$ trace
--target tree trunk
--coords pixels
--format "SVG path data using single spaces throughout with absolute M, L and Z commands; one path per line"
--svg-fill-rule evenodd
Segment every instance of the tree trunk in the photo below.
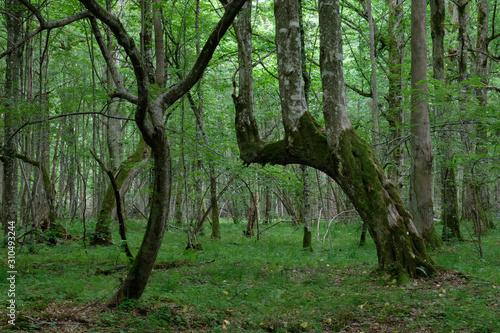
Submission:
M 153 170 L 154 176 L 151 203 L 151 208 L 145 233 L 139 251 L 125 280 L 121 285 L 116 293 L 108 302 L 108 306 L 114 306 L 120 303 L 125 299 L 139 299 L 143 293 L 145 289 L 158 254 L 163 238 L 166 223 L 169 213 L 172 177 L 171 160 L 170 151 L 165 129 L 156 132 L 157 135 L 151 140 L 152 156 L 154 159 L 154 166 Z
M 300 168 L 303 187 L 302 190 L 301 214 L 300 215 L 301 221 L 304 226 L 303 246 L 302 244 L 303 249 L 307 249 L 312 251 L 312 230 L 311 209 L 310 198 L 309 173 L 306 165 L 301 165 Z
M 375 148 L 375 152 L 376 156 L 380 157 L 380 146 L 379 123 L 378 98 L 377 81 L 377 72 L 375 52 L 376 51 L 375 38 L 375 24 L 373 20 L 371 0 L 367 0 L 364 4 L 365 4 L 365 11 L 368 17 L 369 31 L 370 60 L 371 64 L 371 81 L 372 103 L 371 113 L 372 117 L 373 127 L 373 145 Z
M 475 164 L 472 159 L 464 169 L 462 203 L 462 220 L 472 221 L 474 226 L 475 233 L 481 232 L 482 233 L 486 231 L 486 220 L 479 195 L 477 195 L 478 188 L 476 182 L 474 171 Z M 467 113 L 464 107 L 468 99 L 468 94 L 470 90 L 465 81 L 469 78 L 468 65 L 468 47 L 467 42 L 468 38 L 467 27 L 467 23 L 469 20 L 468 6 L 470 1 L 464 0 L 460 0 L 457 4 L 459 31 L 458 29 L 459 55 L 459 70 L 458 77 L 459 83 L 463 85 L 461 92 L 460 106 L 462 115 Z M 474 130 L 472 126 L 465 124 L 465 129 L 467 133 L 462 136 L 468 155 L 474 155 L 474 142 L 466 135 Z
M 448 124 L 444 124 L 440 136 L 441 143 L 438 148 L 438 153 L 440 158 L 439 169 L 441 186 L 440 190 L 441 196 L 441 220 L 443 224 L 442 236 L 441 237 L 443 241 L 449 241 L 453 239 L 463 240 L 460 230 L 456 178 L 451 149 L 452 137 L 452 133 Z M 445 18 L 446 9 L 444 0 L 430 0 L 431 12 L 431 33 L 433 49 L 432 53 L 434 78 L 445 86 L 444 56 Z M 442 98 L 436 102 L 436 119 L 442 119 L 448 112 L 446 105 L 447 100 Z M 435 89 L 439 92 L 439 85 Z
M 172 178 L 171 157 L 163 119 L 165 111 L 190 90 L 202 76 L 217 46 L 246 0 L 234 0 L 224 7 L 224 14 L 210 35 L 191 70 L 183 79 L 166 91 L 159 94 L 154 100 L 151 95 L 147 58 L 137 48 L 134 41 L 117 18 L 106 11 L 94 0 L 79 0 L 82 4 L 100 20 L 111 29 L 118 42 L 124 49 L 132 63 L 137 85 L 137 97 L 131 96 L 121 87 L 121 94 L 136 103 L 135 121 L 143 136 L 145 141 L 151 148 L 154 161 L 153 171 L 154 175 L 150 214 L 142 243 L 128 274 L 116 293 L 108 302 L 108 306 L 114 306 L 126 299 L 138 299 L 142 296 L 150 276 L 162 242 L 169 212 L 171 195 Z
M 379 261 L 378 269 L 386 280 L 396 276 L 400 281 L 409 276 L 413 277 L 431 275 L 436 273 L 423 241 L 414 227 L 411 216 L 406 209 L 393 185 L 386 179 L 371 148 L 356 134 L 351 126 L 347 113 L 343 72 L 342 40 L 341 36 L 339 3 L 335 0 L 321 0 L 319 6 L 321 51 L 320 55 L 321 73 L 323 84 L 323 110 L 325 118 L 326 131 L 318 125 L 307 110 L 301 80 L 299 27 L 296 3 L 291 1 L 276 0 L 275 5 L 276 28 L 278 52 L 278 67 L 285 134 L 285 139 L 274 142 L 266 142 L 260 139 L 253 112 L 251 98 L 252 92 L 247 89 L 252 87 L 251 64 L 240 63 L 240 77 L 239 96 L 233 95 L 236 112 L 236 126 L 240 155 L 245 163 L 276 164 L 285 165 L 294 163 L 308 165 L 324 172 L 337 181 L 352 202 L 362 218 L 368 225 L 370 233 L 376 244 Z M 243 47 L 252 39 L 241 31 L 251 32 L 250 27 L 243 28 L 238 24 L 238 43 L 240 56 L 248 54 L 250 50 Z M 245 81 L 241 84 L 241 72 L 245 72 Z
M 213 163 L 211 163 L 210 172 L 210 194 L 211 205 L 210 207 L 212 215 L 212 232 L 211 237 L 215 239 L 221 239 L 220 228 L 219 214 L 219 210 L 217 196 L 217 179 L 215 173 L 215 169 Z
M 4 132 L 5 147 L 1 158 L 3 165 L 3 196 L 2 205 L 3 229 L 6 236 L 7 232 L 8 222 L 17 222 L 18 202 L 18 164 L 15 156 L 17 149 L 17 138 L 14 134 L 19 122 L 18 115 L 17 104 L 21 97 L 21 81 L 20 70 L 22 62 L 22 48 L 19 48 L 7 55 L 5 74 L 5 83 L 4 87 L 5 93 Z M 7 34 L 7 44 L 12 45 L 22 38 L 22 14 L 19 2 L 16 0 L 5 0 L 5 6 L 6 12 L 4 13 L 5 17 Z
M 441 246 L 441 240 L 434 228 L 433 221 L 432 180 L 432 151 L 427 97 L 428 93 L 427 84 L 427 31 L 426 27 L 427 5 L 426 0 L 413 0 L 411 4 L 411 78 L 412 87 L 411 104 L 411 159 L 410 182 L 410 210 L 413 215 L 416 228 L 427 244 L 432 247 Z
M 489 2 L 486 0 L 481 0 L 477 2 L 477 30 L 476 49 L 480 51 L 476 55 L 476 74 L 480 79 L 482 84 L 488 86 L 488 50 L 489 40 L 488 36 L 489 28 Z M 484 163 L 481 161 L 476 169 L 474 174 L 477 176 L 479 182 L 478 187 L 478 197 L 485 219 L 484 224 L 487 230 L 491 226 L 493 226 L 489 214 L 490 207 L 489 202 L 489 193 L 486 184 L 489 183 L 487 172 L 484 171 Z M 487 128 L 482 122 L 476 125 L 476 134 L 478 138 L 476 145 L 476 155 L 483 157 L 488 155 L 488 132 Z M 488 104 L 488 97 L 486 88 L 481 87 L 477 87 L 475 91 L 476 96 L 480 109 L 485 109 Z
M 401 176 L 403 164 L 403 154 L 401 133 L 403 126 L 403 111 L 402 107 L 403 97 L 403 78 L 402 71 L 404 59 L 404 34 L 403 19 L 404 13 L 402 0 L 392 0 L 388 2 L 389 8 L 389 21 L 388 26 L 389 42 L 388 46 L 389 52 L 388 97 L 387 95 L 388 107 L 387 112 L 383 114 L 389 125 L 389 141 L 388 152 L 386 156 L 387 160 L 384 167 L 386 168 L 388 177 L 397 188 L 400 195 L 403 193 L 403 181 Z
M 312 224 L 311 215 L 310 192 L 309 174 L 307 166 L 301 164 L 300 169 L 303 187 L 302 192 L 299 197 L 301 201 L 300 208 L 300 222 L 304 225 L 303 246 L 302 244 L 303 249 L 312 250 Z M 310 78 L 307 71 L 306 63 L 305 40 L 305 30 L 303 20 L 303 0 L 298 1 L 299 20 L 301 55 L 301 62 L 302 76 L 304 84 L 304 95 L 307 106 L 309 104 Z
M 143 166 L 149 159 L 151 155 L 151 150 L 144 140 L 142 135 L 134 153 L 121 163 L 115 173 L 115 180 L 121 197 L 123 198 L 133 180 L 141 170 Z M 90 245 L 100 245 L 109 246 L 112 242 L 112 238 L 111 227 L 113 210 L 116 208 L 116 202 L 113 188 L 110 181 L 104 195 L 98 215 L 95 230 L 91 237 Z
M 122 160 L 123 149 L 122 144 L 120 141 L 121 137 L 121 122 L 119 119 L 107 118 L 107 127 L 106 136 L 112 172 L 115 172 L 119 167 Z M 119 116 L 119 112 L 117 110 L 118 98 L 111 98 L 108 109 L 109 116 Z M 115 91 L 116 87 L 109 68 L 108 68 L 106 72 L 107 81 L 109 92 L 112 93 Z M 112 34 L 109 28 L 107 28 L 106 33 L 107 47 L 109 51 L 113 50 Z M 106 7 L 109 12 L 112 12 L 112 7 L 111 0 L 106 0 Z M 116 62 L 114 54 L 111 54 L 113 63 Z

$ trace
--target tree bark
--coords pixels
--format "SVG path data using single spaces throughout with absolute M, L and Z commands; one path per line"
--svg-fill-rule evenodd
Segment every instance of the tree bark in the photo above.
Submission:
M 18 48 L 7 55 L 5 74 L 5 83 L 4 87 L 5 93 L 4 133 L 5 147 L 1 158 L 3 165 L 3 196 L 2 205 L 3 229 L 6 236 L 7 232 L 8 222 L 17 222 L 18 202 L 18 165 L 15 155 L 17 151 L 17 138 L 15 135 L 15 131 L 18 125 L 18 114 L 17 105 L 21 97 L 21 81 L 20 70 L 22 62 L 22 49 Z M 16 0 L 5 0 L 5 15 L 7 35 L 7 46 L 12 46 L 21 39 L 23 27 L 22 26 L 22 14 L 19 2 Z
M 210 207 L 212 215 L 212 231 L 211 236 L 212 238 L 220 240 L 221 238 L 220 228 L 219 213 L 218 201 L 217 194 L 217 178 L 215 174 L 215 168 L 212 161 L 211 163 L 210 172 L 210 199 L 211 203 Z
M 397 188 L 400 195 L 403 195 L 403 182 L 402 178 L 403 158 L 402 140 L 401 136 L 403 125 L 403 110 L 402 106 L 403 100 L 403 78 L 402 71 L 404 60 L 404 32 L 403 21 L 404 13 L 402 0 L 392 0 L 388 2 L 389 8 L 389 21 L 388 26 L 389 42 L 388 46 L 389 52 L 388 97 L 387 95 L 388 107 L 387 112 L 383 114 L 389 125 L 389 143 L 387 161 L 385 166 L 388 177 Z
M 311 214 L 310 193 L 309 174 L 308 169 L 306 165 L 302 165 L 300 166 L 302 182 L 303 185 L 301 199 L 302 199 L 301 206 L 301 212 L 300 217 L 304 226 L 303 244 L 302 245 L 303 249 L 312 250 L 312 225 Z
M 121 197 L 123 198 L 133 180 L 142 169 L 145 163 L 150 159 L 151 153 L 151 149 L 146 143 L 142 136 L 141 137 L 134 153 L 121 163 L 115 173 L 115 181 Z M 112 216 L 113 212 L 116 207 L 116 203 L 115 196 L 112 184 L 110 182 L 103 197 L 97 218 L 95 230 L 90 239 L 90 245 L 100 245 L 109 246 L 112 242 L 111 224 L 113 220 Z
M 438 151 L 441 160 L 438 167 L 439 169 L 441 186 L 440 190 L 441 196 L 441 220 L 443 224 L 442 236 L 441 237 L 443 241 L 458 240 L 463 240 L 460 230 L 459 221 L 458 199 L 455 170 L 451 149 L 452 133 L 448 124 L 443 124 L 442 131 L 439 137 L 441 141 Z M 432 50 L 433 76 L 443 86 L 446 84 L 444 66 L 444 55 L 445 17 L 446 9 L 444 0 L 430 0 L 431 12 L 431 32 L 433 51 Z M 446 105 L 447 99 L 440 97 L 444 94 L 439 92 L 435 115 L 438 120 L 443 118 L 448 112 Z M 438 84 L 435 91 L 440 91 L 440 87 Z
M 489 26 L 489 2 L 486 0 L 481 0 L 477 2 L 477 30 L 476 49 L 480 51 L 476 53 L 476 74 L 479 78 L 484 86 L 488 86 L 488 47 L 490 39 L 488 38 Z M 484 222 L 486 229 L 493 227 L 493 223 L 489 216 L 490 205 L 489 202 L 489 192 L 486 185 L 489 181 L 486 173 L 481 160 L 475 173 L 478 178 L 479 183 L 477 187 L 480 208 L 483 212 L 485 221 Z M 487 141 L 488 143 L 488 131 L 486 126 L 481 122 L 476 125 L 476 134 L 478 138 L 476 145 L 476 154 L 482 157 L 487 156 L 488 152 Z M 488 104 L 488 97 L 486 88 L 482 87 L 478 87 L 475 91 L 476 96 L 480 109 L 486 108 Z
M 427 82 L 427 31 L 426 27 L 427 5 L 426 0 L 413 0 L 411 4 L 411 82 L 412 86 L 411 103 L 411 141 L 410 198 L 410 210 L 414 217 L 414 223 L 419 233 L 430 247 L 435 247 L 441 245 L 441 240 L 434 228 L 433 221 L 432 180 L 432 149 L 430 133 L 430 126 L 427 97 L 428 93 Z
M 303 244 L 302 245 L 303 249 L 312 250 L 312 225 L 311 214 L 310 193 L 309 174 L 307 166 L 301 164 L 300 170 L 303 188 L 300 197 L 301 202 L 300 209 L 300 221 L 304 226 Z M 303 0 L 298 1 L 300 36 L 301 44 L 301 60 L 302 76 L 304 84 L 304 96 L 308 107 L 309 105 L 309 94 L 311 81 L 307 71 L 306 62 L 305 39 L 305 31 L 303 19 Z
M 373 18 L 372 11 L 372 7 L 371 0 L 366 0 L 365 5 L 365 11 L 367 15 L 369 27 L 369 41 L 370 51 L 371 73 L 371 78 L 372 106 L 371 111 L 373 127 L 373 145 L 375 148 L 375 152 L 376 156 L 380 157 L 380 145 L 379 122 L 378 98 L 377 81 L 377 76 L 376 57 L 375 53 L 376 49 L 375 40 L 375 24 Z
M 236 126 L 240 155 L 245 163 L 276 164 L 285 165 L 294 163 L 308 165 L 324 172 L 337 181 L 351 201 L 364 221 L 368 224 L 369 231 L 376 244 L 379 262 L 377 270 L 381 272 L 384 279 L 391 279 L 395 276 L 403 282 L 407 276 L 415 277 L 431 275 L 436 273 L 423 241 L 414 226 L 411 215 L 406 209 L 393 185 L 386 179 L 371 148 L 354 131 L 348 118 L 345 93 L 339 2 L 335 0 L 321 0 L 319 6 L 321 51 L 320 58 L 323 87 L 323 110 L 325 118 L 326 131 L 318 125 L 307 110 L 303 95 L 300 62 L 300 44 L 297 5 L 295 1 L 275 0 L 276 29 L 278 52 L 278 67 L 285 134 L 285 138 L 279 141 L 267 142 L 260 139 L 251 105 L 251 99 L 246 99 L 253 94 L 245 89 L 252 86 L 250 73 L 251 67 L 240 68 L 240 88 L 238 96 L 233 95 L 236 112 Z M 241 50 L 249 40 L 239 27 L 238 43 L 240 56 L 249 53 L 247 49 Z M 247 73 L 242 84 L 241 72 Z
M 112 171 L 116 171 L 119 167 L 122 160 L 123 152 L 123 148 L 120 141 L 121 137 L 121 121 L 117 119 L 107 118 L 107 124 L 106 137 Z M 107 48 L 110 52 L 112 62 L 116 64 L 116 60 L 112 52 L 113 48 L 112 34 L 109 28 L 106 28 L 106 34 Z M 111 98 L 108 108 L 108 114 L 114 116 L 119 116 L 118 107 L 118 98 Z M 113 77 L 109 68 L 106 70 L 106 75 L 109 92 L 111 93 L 115 91 L 116 87 Z M 112 7 L 111 0 L 106 0 L 106 7 L 109 12 L 112 12 Z

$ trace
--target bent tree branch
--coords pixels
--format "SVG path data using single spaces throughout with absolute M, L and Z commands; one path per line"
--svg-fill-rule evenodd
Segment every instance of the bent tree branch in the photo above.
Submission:
M 377 248 L 379 272 L 385 281 L 395 277 L 403 282 L 406 278 L 431 275 L 436 272 L 422 238 L 417 233 L 410 214 L 400 198 L 395 187 L 386 178 L 370 146 L 358 136 L 352 127 L 348 118 L 343 71 L 342 43 L 338 0 L 323 0 L 319 2 L 320 38 L 321 44 L 320 65 L 323 89 L 323 111 L 325 119 L 325 129 L 318 125 L 303 103 L 289 103 L 303 98 L 299 37 L 296 3 L 279 0 L 275 1 L 276 39 L 278 47 L 278 66 L 285 133 L 283 140 L 271 142 L 260 139 L 253 111 L 252 92 L 252 70 L 247 61 L 240 61 L 239 94 L 233 96 L 236 114 L 236 128 L 241 157 L 245 163 L 274 164 L 304 164 L 325 172 L 341 186 L 366 224 Z M 240 60 L 252 52 L 246 41 L 251 40 L 251 25 L 243 17 L 239 17 L 237 22 L 240 38 L 238 42 Z
M 246 0 L 234 0 L 225 6 L 224 14 L 206 42 L 197 60 L 187 75 L 175 85 L 155 98 L 151 95 L 145 59 L 138 49 L 133 38 L 129 35 L 125 28 L 117 17 L 107 11 L 94 0 L 79 0 L 83 5 L 99 20 L 108 26 L 119 44 L 126 52 L 132 64 L 137 85 L 137 100 L 135 116 L 135 120 L 146 142 L 151 148 L 154 161 L 154 175 L 150 214 L 142 243 L 132 266 L 125 280 L 119 288 L 117 292 L 108 302 L 108 306 L 114 306 L 126 299 L 139 299 L 143 293 L 152 270 L 162 242 L 167 218 L 169 214 L 169 204 L 171 195 L 172 177 L 172 164 L 169 145 L 164 124 L 164 112 L 176 101 L 190 90 L 202 76 L 216 48 L 238 12 Z

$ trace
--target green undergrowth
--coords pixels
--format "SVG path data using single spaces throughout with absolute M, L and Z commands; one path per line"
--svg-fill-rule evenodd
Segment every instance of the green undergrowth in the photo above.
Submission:
M 16 284 L 17 319 L 16 326 L 7 328 L 23 331 L 66 332 L 354 332 L 500 332 L 500 323 L 497 318 L 500 308 L 500 230 L 483 237 L 484 258 L 479 258 L 476 242 L 451 243 L 432 251 L 431 255 L 440 268 L 437 277 L 411 281 L 404 285 L 381 285 L 371 273 L 376 267 L 377 259 L 375 246 L 370 239 L 364 247 L 357 246 L 361 223 L 334 224 L 331 229 L 331 240 L 325 233 L 326 222 L 321 222 L 319 240 L 316 226 L 313 231 L 313 252 L 301 250 L 302 228 L 284 222 L 264 232 L 258 240 L 242 236 L 245 225 L 222 222 L 221 227 L 222 241 L 213 240 L 208 236 L 198 238 L 203 250 L 186 250 L 187 233 L 173 229 L 166 232 L 158 260 L 165 265 L 154 271 L 143 298 L 138 301 L 129 301 L 112 310 L 103 306 L 125 275 L 125 270 L 112 271 L 108 276 L 100 272 L 125 266 L 128 261 L 119 246 L 84 248 L 82 240 L 65 242 L 55 246 L 40 244 L 25 245 L 17 250 L 16 265 L 18 273 Z M 145 226 L 143 221 L 132 221 L 128 225 L 131 250 L 136 254 Z M 6 291 L 6 271 L 2 269 L 0 287 Z M 78 225 L 67 227 L 73 235 L 79 235 Z M 0 299 L 6 305 L 7 292 L 2 292 Z M 4 315 L 0 320 L 2 327 L 7 323 Z

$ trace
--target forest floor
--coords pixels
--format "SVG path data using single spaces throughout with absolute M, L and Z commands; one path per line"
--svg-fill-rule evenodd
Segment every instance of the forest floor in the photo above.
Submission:
M 377 263 L 375 247 L 371 239 L 363 248 L 357 245 L 361 223 L 336 224 L 331 227 L 331 239 L 326 233 L 323 221 L 313 240 L 313 252 L 301 250 L 302 228 L 283 222 L 261 234 L 259 240 L 241 235 L 245 225 L 226 223 L 221 224 L 222 240 L 217 241 L 203 235 L 198 240 L 204 248 L 198 251 L 186 250 L 186 233 L 176 230 L 167 231 L 158 261 L 164 264 L 154 271 L 144 296 L 140 301 L 127 302 L 114 309 L 106 309 L 105 303 L 125 275 L 126 270 L 117 270 L 107 275 L 103 271 L 126 265 L 126 258 L 119 246 L 84 248 L 82 239 L 64 242 L 54 247 L 35 242 L 17 249 L 16 258 L 17 271 L 16 292 L 17 315 L 15 326 L 7 326 L 7 316 L 1 315 L 0 326 L 19 332 L 303 332 L 500 332 L 500 230 L 494 230 L 483 238 L 484 258 L 479 258 L 477 242 L 471 241 L 450 243 L 430 252 L 440 270 L 438 275 L 400 285 L 394 283 L 384 284 L 371 274 Z M 131 221 L 128 226 L 131 249 L 137 251 L 145 225 L 143 221 Z M 8 287 L 6 271 L 0 272 L 0 301 L 6 305 Z M 80 225 L 67 225 L 72 235 L 78 235 Z M 471 228 L 463 226 L 464 235 Z

